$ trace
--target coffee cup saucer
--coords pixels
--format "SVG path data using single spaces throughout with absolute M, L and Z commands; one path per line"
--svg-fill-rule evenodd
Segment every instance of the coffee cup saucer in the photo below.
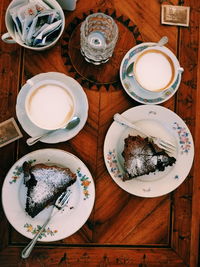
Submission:
M 22 127 L 24 131 L 32 137 L 38 136 L 46 132 L 46 131 L 38 127 L 31 122 L 26 113 L 25 106 L 25 100 L 31 86 L 30 84 L 39 82 L 45 79 L 53 79 L 68 84 L 72 89 L 72 90 L 76 104 L 75 116 L 78 116 L 80 119 L 80 123 L 74 128 L 70 130 L 62 129 L 58 130 L 43 138 L 40 142 L 49 143 L 57 143 L 66 141 L 72 138 L 77 135 L 84 126 L 87 120 L 88 114 L 88 100 L 86 95 L 82 87 L 77 81 L 70 77 L 62 73 L 56 72 L 48 72 L 46 73 L 42 73 L 35 76 L 30 79 L 28 83 L 24 84 L 19 93 L 17 97 L 16 112 L 17 118 Z
M 133 74 L 131 77 L 127 75 L 127 67 L 136 60 L 137 56 L 143 51 L 155 45 L 156 47 L 156 43 L 149 42 L 147 43 L 142 43 L 138 45 L 135 46 L 128 51 L 124 57 L 121 63 L 120 70 L 120 79 L 123 87 L 127 94 L 133 99 L 143 104 L 158 104 L 162 103 L 166 101 L 173 96 L 178 89 L 181 81 L 181 72 L 179 72 L 176 79 L 172 85 L 167 89 L 163 91 L 159 92 L 153 92 L 146 90 L 139 84 Z

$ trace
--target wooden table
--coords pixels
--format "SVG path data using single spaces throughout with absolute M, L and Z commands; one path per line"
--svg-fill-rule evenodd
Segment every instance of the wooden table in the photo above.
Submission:
M 27 134 L 21 127 L 23 138 L 0 149 L 0 169 L 1 173 L 0 182 L 2 186 L 6 174 L 16 160 L 31 151 L 44 148 L 56 148 L 71 152 L 81 159 L 88 167 L 95 181 L 96 195 L 94 208 L 88 220 L 80 230 L 71 236 L 61 241 L 50 243 L 38 243 L 29 259 L 22 260 L 19 253 L 29 240 L 18 233 L 8 222 L 5 216 L 1 204 L 0 211 L 0 266 L 7 266 L 149 266 L 198 266 L 199 214 L 199 196 L 200 180 L 199 167 L 200 157 L 199 153 L 200 145 L 200 118 L 199 114 L 200 104 L 200 78 L 199 73 L 200 65 L 199 57 L 200 53 L 199 38 L 199 16 L 200 6 L 199 1 L 194 0 L 176 1 L 163 1 L 153 0 L 149 1 L 125 0 L 78 0 L 76 10 L 72 12 L 65 12 L 66 18 L 66 27 L 63 36 L 54 48 L 43 52 L 36 52 L 25 49 L 16 44 L 11 45 L 1 42 L 0 117 L 0 122 L 12 117 L 16 117 L 15 105 L 18 92 L 28 79 L 39 73 L 54 71 L 61 72 L 74 78 L 82 85 L 88 98 L 89 106 L 89 113 L 87 121 L 83 129 L 73 138 L 66 142 L 55 144 L 47 144 L 40 142 L 30 147 L 26 145 Z M 164 35 L 168 36 L 169 42 L 166 46 L 176 54 L 184 71 L 179 89 L 175 95 L 161 105 L 175 111 L 187 124 L 194 138 L 196 154 L 193 166 L 187 178 L 175 191 L 162 197 L 150 198 L 143 198 L 128 194 L 114 183 L 109 174 L 104 163 L 103 150 L 104 138 L 116 112 L 120 113 L 139 104 L 128 96 L 121 85 L 116 69 L 126 52 L 138 42 L 158 41 Z M 127 37 L 125 31 L 120 32 L 121 50 L 118 50 L 119 59 L 100 76 L 94 71 L 89 77 L 87 71 L 80 69 L 76 62 L 82 61 L 81 55 L 75 61 L 73 49 L 78 49 L 78 39 L 72 37 L 82 19 L 88 14 L 98 9 L 102 11 L 108 9 L 115 17 L 121 28 L 126 27 Z M 190 6 L 190 28 L 182 27 L 161 25 L 160 18 L 161 2 L 168 4 Z M 1 33 L 6 32 L 4 17 L 9 0 L 1 0 Z

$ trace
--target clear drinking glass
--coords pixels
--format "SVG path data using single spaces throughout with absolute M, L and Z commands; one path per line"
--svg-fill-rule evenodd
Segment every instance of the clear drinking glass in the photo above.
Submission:
M 95 13 L 90 15 L 82 22 L 80 32 L 80 36 L 81 52 L 85 59 L 87 61 L 96 65 L 107 62 L 112 55 L 118 38 L 118 28 L 112 17 L 109 16 L 103 13 Z

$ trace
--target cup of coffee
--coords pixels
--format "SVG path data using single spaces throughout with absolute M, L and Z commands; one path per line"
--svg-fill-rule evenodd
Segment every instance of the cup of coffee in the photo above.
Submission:
M 183 68 L 181 68 L 177 58 L 175 56 L 169 49 L 163 46 L 164 47 L 157 46 L 153 46 L 155 47 L 150 47 L 146 49 L 138 55 L 134 63 L 134 67 L 133 69 L 135 78 L 139 85 L 144 89 L 151 92 L 158 92 L 165 91 L 173 85 L 176 80 L 179 73 L 183 72 Z
M 57 80 L 46 79 L 48 80 L 43 80 L 35 84 L 30 80 L 27 81 L 28 84 L 31 85 L 30 91 L 28 93 L 25 100 L 25 110 L 29 119 L 33 124 L 42 129 L 47 130 L 54 130 L 65 127 L 68 123 L 73 117 L 75 112 L 75 100 L 71 90 L 67 85 Z
M 40 0 L 37 2 L 30 2 L 27 0 L 13 0 L 9 5 L 6 11 L 5 17 L 5 21 L 7 32 L 2 35 L 1 38 L 4 42 L 11 44 L 16 43 L 26 48 L 33 50 L 40 51 L 48 49 L 56 44 L 63 32 L 65 25 L 65 17 L 62 9 L 56 0 Z M 42 24 L 42 20 L 43 20 L 45 25 Z M 42 12 L 46 12 L 46 14 L 42 14 Z M 44 21 L 45 19 L 48 21 Z

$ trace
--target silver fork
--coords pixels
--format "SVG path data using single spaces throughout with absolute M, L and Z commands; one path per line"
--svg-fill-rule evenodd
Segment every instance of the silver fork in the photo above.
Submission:
M 144 130 L 138 127 L 128 120 L 123 116 L 118 113 L 117 112 L 114 116 L 114 120 L 119 123 L 123 125 L 125 125 L 136 130 L 145 135 L 157 145 L 162 149 L 163 149 L 167 152 L 171 154 L 173 154 L 176 150 L 176 146 L 168 140 L 164 140 L 158 137 L 153 136 L 146 133 L 145 132 Z
M 25 259 L 26 258 L 28 258 L 38 239 L 40 235 L 46 226 L 54 215 L 66 205 L 68 201 L 71 194 L 71 191 L 66 191 L 61 194 L 56 201 L 51 212 L 49 216 L 39 231 L 35 236 L 28 244 L 23 250 L 21 254 L 21 257 Z

